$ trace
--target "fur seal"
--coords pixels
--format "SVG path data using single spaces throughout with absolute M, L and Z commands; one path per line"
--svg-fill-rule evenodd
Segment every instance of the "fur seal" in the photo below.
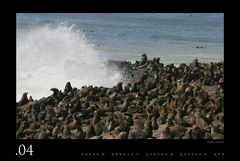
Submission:
M 102 139 L 115 139 L 112 133 L 110 132 L 104 134 L 103 135 Z
M 147 60 L 147 56 L 144 52 L 142 55 L 141 61 L 139 65 L 141 66 L 145 64 L 146 64 L 148 59 Z
M 60 91 L 56 88 L 51 88 L 50 91 L 53 91 L 53 95 L 52 93 L 53 96 L 57 96 L 59 92 Z
M 29 98 L 29 102 L 34 102 L 33 98 L 32 97 L 31 95 Z
M 49 137 L 44 130 L 40 129 L 40 130 L 37 134 L 37 139 L 49 139 Z
M 76 127 L 76 131 L 69 137 L 72 139 L 84 139 L 86 135 L 86 133 L 82 130 L 81 125 L 77 125 Z
M 201 117 L 201 113 L 200 112 L 196 112 L 195 115 L 196 121 L 196 125 L 201 129 L 206 129 L 208 127 L 208 123 Z
M 27 92 L 23 93 L 23 94 L 19 102 L 17 102 L 17 106 L 21 106 L 29 102 L 28 98 L 27 97 L 28 92 Z
M 124 84 L 122 82 L 118 82 L 116 86 L 113 87 L 113 91 L 117 93 L 119 93 L 123 92 L 122 84 Z
M 70 82 L 67 82 L 67 84 L 65 86 L 63 94 L 66 95 L 72 90 L 72 86 L 71 86 Z
M 127 132 L 123 132 L 119 133 L 119 135 L 115 138 L 118 139 L 126 139 L 127 137 Z
M 152 136 L 157 139 L 171 139 L 171 137 L 169 133 L 169 127 L 168 126 L 164 126 L 162 127 L 161 127 L 157 130 L 154 132 Z

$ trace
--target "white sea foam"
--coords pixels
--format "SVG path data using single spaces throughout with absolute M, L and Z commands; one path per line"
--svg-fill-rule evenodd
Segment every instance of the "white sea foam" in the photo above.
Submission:
M 117 82 L 121 80 L 121 74 L 117 71 L 108 67 L 103 63 L 107 61 L 102 54 L 94 49 L 94 44 L 90 43 L 82 32 L 73 25 L 69 25 L 65 23 L 60 23 L 58 24 L 51 24 L 32 27 L 33 28 L 27 30 L 17 29 L 17 100 L 19 100 L 23 92 L 27 92 L 36 99 L 49 95 L 53 92 L 49 91 L 53 87 L 63 90 L 66 82 L 70 81 L 73 87 L 79 88 L 84 85 L 104 86 L 109 87 L 113 86 Z

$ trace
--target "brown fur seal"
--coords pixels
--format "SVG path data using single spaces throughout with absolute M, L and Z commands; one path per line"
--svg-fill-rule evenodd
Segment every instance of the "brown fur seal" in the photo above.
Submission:
M 208 123 L 201 117 L 201 113 L 197 112 L 195 114 L 196 121 L 196 125 L 201 129 L 206 129 L 208 127 Z
M 32 97 L 31 95 L 29 98 L 30 103 L 31 102 L 35 102 L 34 101 Z
M 50 91 L 53 91 L 53 95 L 52 93 L 53 96 L 57 96 L 57 95 L 59 91 L 57 88 L 51 88 Z
M 27 97 L 28 92 L 27 92 L 23 93 L 23 94 L 19 102 L 17 102 L 17 106 L 21 106 L 29 102 L 28 98 Z
M 67 82 L 67 85 L 66 83 L 65 88 L 63 94 L 66 95 L 72 90 L 72 86 L 71 86 L 70 82 Z

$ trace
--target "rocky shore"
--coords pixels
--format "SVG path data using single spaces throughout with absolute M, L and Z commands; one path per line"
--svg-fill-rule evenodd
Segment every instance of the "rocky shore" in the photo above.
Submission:
M 124 76 L 123 82 L 119 82 L 111 88 L 88 86 L 84 86 L 80 88 L 72 88 L 70 82 L 67 83 L 63 91 L 56 88 L 49 89 L 54 93 L 52 95 L 36 100 L 24 93 L 20 101 L 16 103 L 16 138 L 19 139 L 224 139 L 224 62 L 208 63 L 199 63 L 197 59 L 188 65 L 181 63 L 178 67 L 173 64 L 165 65 L 161 63 L 159 58 L 148 59 L 146 54 L 143 54 L 141 60 L 134 63 L 123 61 L 109 61 L 107 65 L 117 68 L 121 71 Z

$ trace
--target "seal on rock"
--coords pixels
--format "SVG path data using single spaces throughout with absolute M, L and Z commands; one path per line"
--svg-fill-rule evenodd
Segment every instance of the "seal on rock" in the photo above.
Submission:
M 21 106 L 29 102 L 28 98 L 27 97 L 28 92 L 27 92 L 23 93 L 23 94 L 19 102 L 17 102 L 17 106 Z

